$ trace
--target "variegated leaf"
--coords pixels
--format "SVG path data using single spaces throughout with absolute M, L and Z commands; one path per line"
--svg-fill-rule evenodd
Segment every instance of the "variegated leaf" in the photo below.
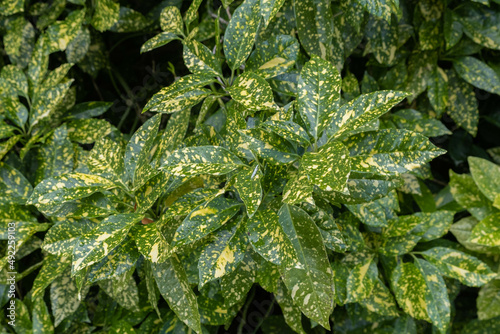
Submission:
M 126 309 L 131 311 L 139 309 L 139 294 L 137 286 L 135 281 L 132 276 L 133 270 L 132 270 L 120 275 L 107 280 L 103 280 L 98 282 L 99 287 L 122 307 Z
M 450 170 L 449 174 L 450 176 L 450 191 L 457 203 L 470 212 L 473 216 L 479 220 L 486 218 L 489 214 L 493 213 L 493 209 L 489 200 L 480 190 L 470 175 L 464 174 L 459 175 Z
M 27 200 L 30 196 L 33 190 L 33 189 L 30 183 L 24 176 L 21 172 L 7 164 L 0 162 L 0 188 L 1 192 L 0 197 L 0 203 L 11 204 L 25 204 Z
M 179 35 L 183 35 L 183 22 L 181 14 L 178 8 L 174 6 L 165 6 L 161 12 L 160 17 L 160 25 L 162 30 L 166 32 L 170 32 Z
M 65 218 L 55 223 L 46 234 L 43 242 L 42 249 L 48 253 L 56 255 L 71 254 L 75 243 L 79 238 L 82 235 L 89 233 L 92 229 L 96 227 L 97 223 L 91 221 L 86 219 L 79 219 Z
M 246 168 L 242 168 L 235 176 L 234 185 L 241 199 L 245 204 L 248 217 L 251 218 L 255 213 L 258 209 L 262 201 L 263 192 L 262 190 L 261 179 L 264 177 L 257 163 L 254 167 Z
M 132 228 L 132 234 L 139 252 L 147 259 L 153 263 L 161 263 L 166 261 L 171 252 L 171 247 L 161 234 L 159 231 L 156 222 L 144 225 L 137 225 Z
M 448 113 L 453 120 L 461 127 L 465 129 L 469 133 L 474 136 L 476 135 L 479 118 L 478 103 L 472 86 L 462 80 L 452 71 L 447 71 L 446 73 L 448 77 Z
M 244 258 L 232 272 L 228 273 L 221 278 L 221 293 L 223 294 L 226 305 L 231 306 L 241 303 L 247 296 L 247 294 L 252 287 L 255 280 L 256 270 L 256 264 L 248 253 L 246 253 Z
M 45 302 L 41 296 L 33 301 L 33 308 L 32 319 L 33 329 L 32 333 L 35 334 L 54 333 L 54 326 L 52 322 L 51 315 L 49 311 Z
M 33 281 L 32 295 L 35 299 L 43 296 L 45 289 L 60 275 L 68 268 L 71 262 L 71 258 L 66 256 L 61 256 L 61 257 L 49 255 L 44 258 L 44 263 L 34 282 Z
M 316 140 L 320 137 L 322 132 L 327 126 L 337 110 L 339 104 L 341 80 L 340 75 L 337 70 L 331 63 L 314 55 L 302 68 L 298 82 L 298 102 L 297 107 L 310 135 Z
M 85 10 L 75 10 L 70 13 L 65 19 L 64 21 L 57 21 L 48 27 L 47 32 L 48 40 L 51 48 L 51 52 L 58 51 L 64 51 L 67 47 L 78 34 L 85 17 Z
M 199 285 L 200 289 L 208 282 L 221 277 L 235 270 L 239 264 L 243 259 L 248 241 L 246 234 L 246 224 L 243 219 L 239 219 L 236 223 L 227 225 L 215 232 L 213 241 L 209 242 L 204 249 L 199 258 L 198 264 L 199 276 Z
M 171 116 L 163 133 L 160 140 L 158 141 L 154 156 L 153 161 L 156 167 L 160 166 L 166 157 L 167 157 L 176 149 L 181 145 L 186 134 L 189 123 L 190 113 L 189 108 L 184 110 L 176 113 Z M 204 102 L 210 99 L 212 97 L 208 97 Z
M 109 254 L 110 252 L 124 240 L 132 226 L 143 218 L 143 215 L 137 214 L 118 214 L 106 218 L 102 221 L 94 229 L 80 237 L 78 243 L 74 244 L 73 255 L 72 274 L 99 261 Z
M 280 280 L 278 287 L 277 294 L 276 292 L 275 297 L 283 313 L 286 323 L 296 332 L 300 334 L 306 334 L 303 328 L 302 323 L 302 313 L 300 309 L 295 305 L 291 297 L 289 292 L 283 282 Z
M 93 148 L 91 151 L 87 161 L 87 165 L 92 173 L 100 175 L 113 182 L 123 185 L 125 181 L 124 174 L 124 166 L 123 157 L 125 149 L 122 143 L 113 141 L 113 140 L 107 137 L 103 137 L 95 143 Z
M 469 2 L 466 6 L 462 6 L 454 11 L 454 14 L 457 15 L 458 19 L 464 30 L 465 34 L 475 42 L 487 48 L 500 50 L 500 37 L 495 32 L 495 27 L 497 27 L 500 20 L 498 12 L 485 6 L 479 6 Z
M 328 329 L 330 328 L 329 321 L 329 317 L 333 309 L 333 276 L 321 235 L 313 220 L 308 215 L 305 211 L 297 207 L 284 204 L 279 212 L 279 222 L 282 227 L 285 234 L 291 242 L 298 256 L 298 261 L 293 267 L 287 267 L 282 269 L 283 280 L 287 288 L 290 292 L 295 305 L 299 307 L 304 314 Z
M 304 147 L 310 146 L 310 140 L 309 136 L 305 130 L 299 125 L 291 121 L 284 121 L 268 120 L 262 124 L 262 126 L 272 131 L 285 139 L 302 144 Z
M 118 3 L 117 3 L 112 0 L 96 0 L 94 7 L 95 10 L 93 15 L 91 23 L 96 29 L 102 32 L 110 28 L 118 21 L 119 17 L 119 11 L 120 7 Z
M 165 262 L 152 265 L 155 278 L 160 292 L 176 315 L 187 325 L 197 333 L 201 332 L 200 318 L 196 296 L 189 285 L 185 271 L 177 255 L 175 254 Z
M 359 302 L 367 298 L 371 295 L 373 289 L 376 283 L 378 275 L 378 271 L 376 263 L 374 261 L 374 257 L 370 256 L 363 261 L 358 264 L 350 271 L 346 284 L 347 292 L 347 296 L 346 303 Z
M 233 71 L 240 67 L 244 63 L 251 52 L 261 20 L 260 9 L 260 0 L 245 0 L 234 12 L 224 35 L 224 43 L 223 45 L 225 57 L 230 67 Z
M 216 146 L 200 146 L 198 147 L 188 147 L 174 151 L 164 162 L 161 168 L 168 171 L 173 174 L 179 176 L 192 176 L 201 174 L 220 175 L 226 174 L 236 169 L 245 166 L 238 157 L 225 148 Z
M 272 89 L 264 78 L 253 72 L 246 72 L 237 77 L 233 84 L 227 89 L 233 99 L 249 111 L 255 111 L 269 109 L 277 109 L 278 107 L 274 101 Z
M 474 181 L 483 194 L 491 201 L 495 201 L 498 196 L 500 196 L 500 166 L 493 163 L 485 159 L 470 156 L 468 160 L 472 177 Z
M 289 204 L 298 204 L 304 202 L 314 204 L 313 193 L 313 185 L 310 180 L 308 175 L 300 168 L 296 175 L 291 175 L 285 186 L 283 190 L 283 202 Z
M 179 38 L 177 35 L 171 32 L 163 32 L 151 38 L 143 44 L 140 50 L 141 53 L 144 53 L 165 45 L 169 43 L 174 40 L 178 40 Z
M 478 318 L 481 320 L 486 320 L 494 318 L 500 316 L 500 297 L 499 299 L 500 291 L 500 282 L 498 279 L 491 281 L 480 289 L 478 297 L 476 301 L 478 310 Z
M 425 137 L 419 134 L 403 130 L 387 129 L 374 132 L 368 132 L 354 135 L 346 139 L 344 143 L 350 151 L 351 159 L 351 167 L 353 171 L 375 173 L 385 175 L 405 173 L 417 168 L 436 157 L 445 153 L 445 151 L 435 146 Z
M 213 53 L 203 44 L 193 39 L 189 39 L 184 41 L 183 56 L 185 65 L 192 73 L 197 74 L 205 74 L 215 76 L 222 76 L 222 72 L 220 63 L 215 57 Z
M 70 140 L 82 144 L 91 144 L 95 142 L 101 138 L 111 133 L 112 129 L 112 125 L 105 120 L 97 119 L 79 119 L 69 122 L 68 123 L 68 135 Z
M 398 312 L 395 300 L 389 289 L 385 285 L 379 278 L 377 278 L 374 285 L 371 293 L 368 297 L 358 303 L 362 305 L 367 309 L 372 312 L 374 312 L 383 316 L 397 316 Z
M 435 265 L 441 274 L 448 277 L 454 278 L 466 285 L 475 287 L 484 285 L 497 276 L 495 275 L 487 265 L 475 257 L 454 249 L 443 247 L 435 247 L 421 253 L 430 262 Z
M 297 41 L 294 37 L 287 35 L 279 35 L 268 40 L 260 42 L 256 47 L 255 51 L 253 51 L 245 65 L 246 69 L 249 70 L 254 71 L 266 79 L 274 77 L 287 72 L 291 69 L 297 60 L 299 49 L 299 45 Z M 269 1 L 261 1 L 261 9 L 265 3 Z
M 330 138 L 337 138 L 346 135 L 364 125 L 378 118 L 387 112 L 394 106 L 409 95 L 403 92 L 393 91 L 378 91 L 370 94 L 364 94 L 357 98 L 341 106 L 339 110 L 334 113 L 328 120 L 327 136 Z
M 483 62 L 476 58 L 467 56 L 469 57 L 462 57 L 453 62 L 454 69 L 463 79 L 474 86 L 495 94 L 500 95 L 500 79 L 493 69 Z
M 50 289 L 51 310 L 54 317 L 54 326 L 56 327 L 66 318 L 73 314 L 77 310 L 80 305 L 81 301 L 78 297 L 78 289 L 72 277 L 70 268 L 68 267 L 61 275 L 52 282 Z
M 302 156 L 301 163 L 301 168 L 309 177 L 310 182 L 324 191 L 343 191 L 346 186 L 347 179 L 350 173 L 351 166 L 349 158 L 349 153 L 344 145 L 339 142 L 332 142 L 322 146 L 321 146 L 317 152 L 307 152 Z
M 241 203 L 222 197 L 215 197 L 217 198 L 201 204 L 189 213 L 177 230 L 173 239 L 172 246 L 177 247 L 194 242 L 214 231 L 223 225 L 237 213 L 241 207 Z
M 472 232 L 468 241 L 469 242 L 491 247 L 495 247 L 500 246 L 500 213 L 497 212 L 488 216 L 479 222 L 472 230 Z

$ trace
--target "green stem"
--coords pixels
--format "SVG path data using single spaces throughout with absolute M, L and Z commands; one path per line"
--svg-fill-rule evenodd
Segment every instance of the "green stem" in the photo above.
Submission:
M 247 297 L 247 301 L 244 306 L 242 313 L 242 319 L 239 325 L 237 330 L 237 334 L 242 334 L 243 332 L 243 328 L 246 323 L 246 320 L 247 314 L 250 304 L 254 297 L 255 293 L 255 289 L 252 289 L 251 294 Z

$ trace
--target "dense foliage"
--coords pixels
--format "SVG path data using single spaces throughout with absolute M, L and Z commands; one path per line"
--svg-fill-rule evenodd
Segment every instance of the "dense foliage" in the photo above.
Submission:
M 44 1 L 4 0 L 0 2 L 2 49 L 0 61 L 0 237 L 1 262 L 0 303 L 4 309 L 15 302 L 15 321 L 2 317 L 3 333 L 287 333 L 499 333 L 500 322 L 500 0 L 326 0 L 164 1 L 62 0 Z M 15 285 L 8 280 L 15 273 Z

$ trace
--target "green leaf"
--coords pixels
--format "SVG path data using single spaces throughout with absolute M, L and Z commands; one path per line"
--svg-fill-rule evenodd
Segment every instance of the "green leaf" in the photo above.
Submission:
M 492 93 L 500 95 L 500 79 L 495 71 L 483 62 L 473 57 L 462 57 L 454 61 L 453 64 L 455 70 L 464 80 L 474 86 Z
M 49 207 L 73 200 L 89 196 L 96 192 L 105 190 L 114 187 L 113 183 L 99 176 L 79 173 L 74 173 L 72 174 L 67 174 L 46 179 L 36 186 L 30 198 L 26 204 L 36 205 L 39 208 Z
M 332 41 L 334 28 L 330 2 L 322 0 L 318 1 L 312 0 L 301 0 L 299 1 L 293 1 L 297 31 L 299 38 L 301 44 L 310 56 L 315 55 L 327 60 L 331 56 L 332 50 Z
M 418 269 L 425 283 L 426 289 L 426 307 L 427 313 L 433 325 L 437 327 L 443 333 L 447 331 L 450 321 L 450 302 L 446 285 L 443 279 L 439 274 L 438 270 L 431 264 L 425 260 L 418 259 L 413 263 Z
M 302 326 L 302 314 L 299 308 L 294 304 L 289 292 L 281 280 L 277 291 L 275 297 L 281 309 L 286 322 L 294 331 L 300 334 L 306 334 Z
M 442 70 L 439 66 L 435 66 L 432 75 L 427 83 L 428 90 L 427 91 L 427 95 L 432 106 L 438 116 L 442 115 L 445 111 L 448 104 L 448 77 L 445 71 Z
M 200 318 L 196 296 L 188 284 L 187 277 L 181 262 L 175 253 L 165 262 L 152 265 L 154 275 L 160 292 L 176 315 L 187 325 L 197 333 L 201 333 L 201 329 Z
M 44 262 L 42 267 L 40 271 L 33 282 L 33 286 L 31 291 L 33 299 L 36 299 L 43 296 L 45 290 L 52 282 L 68 268 L 71 262 L 71 258 L 64 256 L 60 257 L 49 255 L 44 258 Z
M 388 227 L 388 221 L 397 217 L 396 212 L 394 211 L 399 211 L 399 207 L 397 195 L 395 192 L 391 192 L 388 196 L 383 197 L 374 201 L 353 205 L 347 205 L 347 208 L 359 219 L 365 224 L 374 227 Z
M 9 0 L 5 1 L 2 1 L 0 8 L 3 16 L 12 15 L 20 12 L 24 12 L 24 4 L 25 6 L 24 0 Z
M 72 277 L 70 268 L 68 267 L 61 275 L 52 282 L 50 289 L 51 310 L 54 317 L 54 326 L 57 327 L 65 319 L 72 315 L 78 308 L 81 302 L 78 296 L 79 296 L 78 289 Z
M 390 110 L 394 106 L 409 95 L 403 92 L 393 91 L 378 91 L 370 94 L 364 94 L 353 100 L 341 106 L 339 110 L 334 113 L 328 121 L 330 122 L 327 131 L 328 138 L 337 138 L 348 134 L 378 118 Z
M 49 44 L 47 39 L 45 35 L 41 35 L 38 39 L 34 49 L 30 60 L 28 65 L 27 76 L 31 83 L 36 87 L 43 79 L 48 68 L 49 54 Z
M 385 175 L 405 173 L 415 169 L 428 162 L 434 158 L 446 152 L 436 147 L 425 137 L 419 134 L 404 130 L 386 129 L 377 131 L 363 133 L 354 135 L 346 139 L 344 143 L 350 151 L 351 159 L 351 167 L 353 171 L 375 173 Z
M 124 172 L 124 165 L 123 161 L 124 149 L 123 145 L 112 140 L 107 137 L 103 137 L 95 143 L 87 160 L 87 164 L 90 171 L 118 184 L 123 184 Z
M 378 19 L 374 17 L 369 20 L 365 29 L 368 42 L 364 54 L 371 52 L 378 63 L 385 65 L 394 65 L 396 58 L 398 43 L 398 26 L 391 24 L 391 20 Z
M 461 6 L 454 10 L 454 14 L 458 15 L 458 20 L 463 27 L 465 34 L 475 42 L 487 48 L 500 50 L 500 36 L 495 32 L 500 20 L 500 13 L 487 7 L 468 3 L 466 6 Z
M 422 241 L 429 241 L 440 238 L 446 234 L 450 228 L 453 223 L 454 212 L 443 210 L 429 213 L 427 212 L 420 212 L 413 214 L 420 218 L 424 221 L 424 225 L 429 227 L 425 233 L 422 237 Z
M 165 113 L 172 113 L 189 108 L 199 103 L 204 98 L 210 95 L 210 91 L 201 87 L 205 86 L 215 81 L 214 76 L 208 76 L 205 74 L 194 74 L 184 76 L 169 86 L 162 89 L 151 98 L 143 109 L 143 113 L 148 110 Z
M 279 35 L 257 44 L 255 51 L 253 51 L 245 65 L 246 70 L 254 71 L 261 76 L 267 79 L 286 73 L 293 67 L 297 59 L 299 51 L 299 44 L 294 37 L 286 35 Z M 268 1 L 262 2 L 261 0 L 261 10 L 264 5 L 269 3 Z
M 286 164 L 295 161 L 300 157 L 297 154 L 289 152 L 295 151 L 291 145 L 285 140 L 274 134 L 259 128 L 254 128 L 246 130 L 238 130 L 238 133 L 241 134 L 244 141 L 238 144 L 238 149 L 251 155 L 256 153 L 260 158 L 265 159 L 270 163 L 275 164 L 280 164 L 278 163 Z
M 158 34 L 147 41 L 141 46 L 140 53 L 144 53 L 165 45 L 169 43 L 174 40 L 178 40 L 179 38 L 176 34 L 169 32 L 163 32 L 159 34 Z
M 244 166 L 240 159 L 228 150 L 222 147 L 214 146 L 201 146 L 197 147 L 188 147 L 174 151 L 164 162 L 161 167 L 161 169 L 166 170 L 176 176 L 191 176 L 203 174 L 218 175 L 224 175 L 240 167 Z
M 245 204 L 247 212 L 248 217 L 250 218 L 254 215 L 262 201 L 263 192 L 262 190 L 261 179 L 264 177 L 257 163 L 254 168 L 244 168 L 235 175 L 234 185 L 241 199 Z
M 403 109 L 391 114 L 392 120 L 398 128 L 407 130 L 419 133 L 427 137 L 433 137 L 451 134 L 451 133 L 442 122 L 438 120 L 412 109 Z
M 350 272 L 346 283 L 347 295 L 346 303 L 358 302 L 367 298 L 370 296 L 375 285 L 378 275 L 378 271 L 376 263 L 374 261 L 374 257 L 370 256 L 363 261 L 356 265 Z
M 1 78 L 4 78 L 12 87 L 16 89 L 18 95 L 28 97 L 28 81 L 23 71 L 18 67 L 14 65 L 7 65 L 2 68 L 1 73 Z
M 247 294 L 252 287 L 255 280 L 256 268 L 256 264 L 250 256 L 248 252 L 243 259 L 232 272 L 228 273 L 221 278 L 221 293 L 223 294 L 226 305 L 231 306 L 241 303 L 247 296 Z
M 58 106 L 64 99 L 69 90 L 73 80 L 70 80 L 63 83 L 58 84 L 40 93 L 36 98 L 33 103 L 32 108 L 29 119 L 31 128 L 33 127 L 42 121 L 47 119 L 48 117 L 52 116 Z
M 366 299 L 360 301 L 359 303 L 369 310 L 369 311 L 377 313 L 383 316 L 397 316 L 398 312 L 395 300 L 389 289 L 385 285 L 378 277 L 376 280 L 371 293 Z
M 306 147 L 310 146 L 310 140 L 309 136 L 305 130 L 299 125 L 291 121 L 284 121 L 268 120 L 262 124 L 262 126 L 272 131 L 283 138 L 293 142 L 297 142 L 301 144 Z
M 54 326 L 52 322 L 50 313 L 45 302 L 41 296 L 40 298 L 36 298 L 33 302 L 33 311 L 32 318 L 33 330 L 33 334 L 37 334 L 52 333 L 54 332 Z
M 27 200 L 30 196 L 33 190 L 33 189 L 30 183 L 24 176 L 21 172 L 7 164 L 0 162 L 0 189 L 2 193 L 0 195 L 0 202 L 8 204 L 25 204 Z
M 368 1 L 360 1 L 361 5 L 371 14 L 379 18 L 388 21 L 386 22 L 391 22 L 391 17 L 392 13 L 399 13 L 399 0 L 370 0 Z
M 260 0 L 245 0 L 234 12 L 225 32 L 223 46 L 225 57 L 232 71 L 234 71 L 242 65 L 250 54 L 259 28 L 261 18 L 260 13 Z
M 216 230 L 223 225 L 237 213 L 242 205 L 238 202 L 222 197 L 215 197 L 217 198 L 201 204 L 189 213 L 177 230 L 173 239 L 172 246 L 177 247 L 196 241 Z
M 456 238 L 461 245 L 468 249 L 479 253 L 483 253 L 494 254 L 499 252 L 500 248 L 496 247 L 490 247 L 477 244 L 473 243 L 469 241 L 473 229 L 479 222 L 478 220 L 471 216 L 460 219 L 458 222 L 457 222 L 451 226 L 450 231 Z
M 143 213 L 150 209 L 159 197 L 164 193 L 168 183 L 170 180 L 170 175 L 165 172 L 158 172 L 155 176 L 151 178 L 140 187 L 135 193 L 135 197 L 137 205 L 136 211 L 139 213 Z
M 489 200 L 493 202 L 500 194 L 500 166 L 497 165 L 489 161 L 484 159 L 470 156 L 468 160 L 472 177 L 477 186 L 481 191 Z
M 108 30 L 119 33 L 134 32 L 139 31 L 145 29 L 150 25 L 150 21 L 141 13 L 130 8 L 124 7 L 120 7 L 120 12 L 118 21 Z
M 314 55 L 304 66 L 301 70 L 297 88 L 298 101 L 297 108 L 306 126 L 309 133 L 317 140 L 336 112 L 339 104 L 341 79 L 337 70 L 330 62 L 323 60 Z
M 91 144 L 95 142 L 101 138 L 111 133 L 112 129 L 112 125 L 105 120 L 99 119 L 78 119 L 67 123 L 68 129 L 67 127 L 68 135 L 70 140 L 82 144 Z
M 448 113 L 453 120 L 461 127 L 465 129 L 469 133 L 474 136 L 476 135 L 479 118 L 478 103 L 472 86 L 460 79 L 451 71 L 447 71 L 448 79 Z
M 190 109 L 186 109 L 176 113 L 171 116 L 163 133 L 161 137 L 157 142 L 157 147 L 153 161 L 157 167 L 162 163 L 164 159 L 170 155 L 172 151 L 176 149 L 182 144 L 188 128 L 190 115 Z M 211 99 L 209 96 L 204 102 Z
M 82 119 L 99 116 L 106 112 L 113 104 L 110 102 L 92 101 L 94 102 L 86 102 L 80 103 L 72 107 L 68 112 L 69 113 L 68 117 L 75 119 Z
M 268 26 L 269 23 L 276 15 L 279 12 L 285 1 L 286 0 L 278 0 L 264 1 L 260 0 L 260 9 L 261 15 L 263 18 L 264 24 L 264 28 Z
M 120 12 L 120 5 L 112 0 L 96 0 L 94 6 L 94 12 L 91 23 L 96 29 L 102 32 L 109 29 L 118 21 Z
M 42 249 L 50 254 L 59 255 L 68 254 L 73 252 L 73 248 L 75 244 L 79 239 L 80 236 L 89 233 L 92 229 L 96 227 L 96 223 L 86 219 L 81 219 L 65 218 L 55 223 L 46 234 L 43 242 Z
M 196 74 L 203 74 L 215 76 L 222 76 L 222 72 L 220 63 L 215 57 L 213 53 L 203 44 L 193 39 L 188 39 L 184 41 L 183 56 L 186 67 L 193 73 Z
M 87 27 L 81 26 L 75 37 L 71 41 L 67 46 L 65 51 L 66 55 L 66 58 L 69 63 L 78 63 L 82 61 L 87 53 L 89 49 L 91 43 L 91 39 L 90 32 Z
M 159 228 L 156 223 L 152 223 L 144 225 L 137 225 L 132 228 L 132 234 L 138 249 L 141 254 L 152 263 L 161 263 L 167 261 L 168 258 L 171 252 L 171 248 L 170 246 L 158 230 Z
M 482 220 L 473 228 L 472 232 L 468 241 L 474 243 L 491 247 L 500 246 L 500 227 L 498 223 L 500 218 L 500 213 L 497 212 L 488 216 Z
M 430 262 L 435 265 L 441 274 L 447 277 L 454 278 L 466 285 L 475 287 L 484 285 L 496 276 L 487 265 L 475 257 L 454 249 L 442 247 L 435 247 L 421 253 Z
M 263 258 L 272 263 L 286 267 L 292 267 L 298 260 L 296 253 L 290 240 L 284 231 L 282 226 L 279 222 L 279 217 L 273 210 L 259 210 L 247 223 L 249 239 L 255 251 L 260 254 Z
M 80 237 L 78 243 L 74 244 L 73 255 L 72 274 L 99 261 L 109 254 L 110 252 L 124 240 L 132 226 L 143 218 L 143 215 L 137 214 L 118 214 L 106 218 L 97 226 L 94 229 Z
M 344 145 L 339 142 L 332 142 L 322 146 L 321 146 L 318 152 L 306 152 L 301 159 L 301 168 L 309 177 L 310 182 L 325 191 L 343 191 L 346 186 L 346 184 L 350 171 L 350 167 L 349 153 Z
M 161 29 L 165 32 L 170 32 L 179 35 L 184 35 L 183 28 L 183 22 L 181 14 L 178 8 L 174 6 L 168 6 L 163 8 L 160 15 L 160 23 Z
M 235 270 L 239 264 L 243 259 L 248 240 L 246 236 L 246 225 L 243 219 L 239 219 L 236 224 L 229 224 L 215 232 L 213 241 L 209 242 L 200 255 L 198 263 L 199 275 L 199 288 L 203 287 L 208 282 L 221 277 Z
M 50 45 L 51 52 L 60 51 L 64 51 L 71 42 L 78 34 L 85 17 L 85 10 L 75 10 L 68 15 L 64 21 L 57 21 L 49 26 L 47 30 L 48 41 Z
M 272 90 L 266 80 L 260 76 L 252 72 L 246 72 L 239 76 L 228 90 L 232 98 L 243 106 L 249 111 L 256 111 L 266 109 L 277 109 L 278 107 L 274 101 Z
M 107 280 L 99 281 L 98 285 L 102 290 L 114 300 L 122 307 L 126 309 L 131 311 L 139 309 L 139 298 L 138 289 L 135 281 L 132 276 L 133 270 L 131 270 L 121 275 Z
M 131 138 L 126 148 L 124 158 L 124 167 L 130 181 L 135 189 L 141 186 L 154 175 L 155 172 L 149 163 L 150 159 L 151 150 L 154 144 L 161 120 L 161 115 L 157 114 L 143 124 L 135 133 Z
M 284 282 L 287 288 L 290 292 L 295 305 L 299 307 L 304 314 L 324 327 L 329 329 L 329 317 L 333 309 L 333 277 L 326 252 L 320 232 L 314 222 L 305 211 L 297 207 L 284 204 L 279 212 L 279 222 L 282 227 L 285 234 L 291 242 L 298 256 L 298 261 L 294 266 L 283 268 L 282 273 Z
M 494 318 L 500 316 L 500 280 L 493 280 L 486 284 L 479 290 L 479 294 L 477 300 L 478 318 L 481 320 L 486 320 Z
M 471 176 L 465 174 L 459 175 L 450 170 L 450 191 L 457 203 L 467 210 L 476 218 L 480 220 L 484 219 L 488 215 L 492 212 L 491 204 L 486 196 L 481 192 Z

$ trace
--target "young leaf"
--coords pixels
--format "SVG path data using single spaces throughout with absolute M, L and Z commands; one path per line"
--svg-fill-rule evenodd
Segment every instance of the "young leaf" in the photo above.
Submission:
M 260 13 L 260 0 L 245 0 L 234 12 L 228 26 L 225 31 L 223 48 L 226 59 L 230 67 L 233 71 L 240 67 L 246 60 L 250 54 L 255 41 L 261 18 Z
M 187 278 L 184 268 L 177 255 L 174 254 L 165 262 L 152 265 L 153 273 L 157 283 L 160 292 L 176 315 L 187 325 L 197 333 L 201 333 L 201 329 L 200 318 L 196 296 L 190 287 Z
M 435 265 L 441 274 L 448 277 L 455 278 L 465 285 L 475 287 L 484 285 L 496 276 L 487 265 L 475 257 L 454 249 L 442 247 L 435 247 L 421 253 L 430 262 Z
M 282 227 L 285 234 L 291 242 L 298 256 L 298 261 L 294 266 L 283 268 L 283 280 L 294 302 L 302 311 L 307 316 L 328 329 L 330 328 L 329 321 L 329 317 L 333 309 L 333 279 L 326 252 L 320 232 L 314 222 L 305 211 L 297 207 L 284 204 L 279 211 L 279 222 Z

